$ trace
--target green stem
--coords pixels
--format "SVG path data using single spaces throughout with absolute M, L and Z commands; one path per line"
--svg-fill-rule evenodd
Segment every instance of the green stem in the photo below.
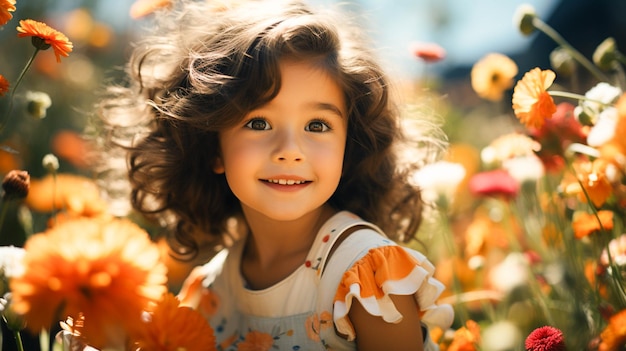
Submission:
M 549 95 L 557 97 L 562 97 L 576 100 L 580 100 L 587 101 L 599 104 L 605 107 L 608 107 L 612 105 L 611 103 L 606 103 L 598 100 L 592 99 L 589 98 L 583 95 L 569 92 L 559 91 L 547 91 Z
M 14 331 L 14 335 L 16 343 L 18 350 L 19 351 L 24 351 L 23 343 L 22 340 L 21 335 L 19 331 Z
M 13 88 L 9 97 L 9 104 L 6 111 L 5 116 L 1 117 L 5 120 L 2 122 L 0 122 L 0 135 L 1 135 L 8 122 L 13 105 L 14 97 L 16 91 L 19 85 L 32 64 L 36 56 L 40 50 L 39 48 L 35 48 L 35 50 L 28 61 L 25 66 L 22 70 L 16 82 L 13 87 Z
M 541 31 L 553 40 L 558 44 L 562 46 L 571 56 L 583 66 L 587 69 L 600 81 L 610 81 L 608 77 L 602 72 L 590 61 L 586 58 L 577 50 L 563 38 L 560 34 L 547 24 L 540 19 L 534 16 L 533 20 L 533 24 L 537 29 Z

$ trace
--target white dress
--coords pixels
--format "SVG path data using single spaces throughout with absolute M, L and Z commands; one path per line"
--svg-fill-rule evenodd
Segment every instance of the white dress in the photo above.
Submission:
M 443 285 L 433 278 L 434 267 L 421 253 L 398 245 L 386 238 L 380 229 L 349 212 L 343 211 L 334 215 L 321 227 L 304 264 L 282 281 L 266 289 L 260 290 L 247 289 L 240 268 L 244 240 L 221 252 L 207 264 L 196 268 L 187 279 L 179 295 L 182 304 L 196 308 L 208 319 L 215 332 L 218 350 L 356 350 L 355 333 L 347 314 L 355 297 L 368 312 L 390 323 L 398 322 L 402 317 L 389 298 L 389 294 L 414 295 L 420 309 L 424 336 L 424 350 L 439 350 L 428 336 L 428 327 L 438 326 L 445 329 L 452 323 L 453 311 L 449 305 L 437 305 L 436 300 L 444 289 Z M 335 242 L 346 230 L 355 226 L 359 227 L 342 241 L 329 259 L 328 255 Z

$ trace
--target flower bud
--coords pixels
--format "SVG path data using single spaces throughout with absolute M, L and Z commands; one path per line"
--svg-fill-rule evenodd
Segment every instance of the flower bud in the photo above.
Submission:
M 37 92 L 29 91 L 26 93 L 27 107 L 27 112 L 35 118 L 42 119 L 46 117 L 47 110 L 51 105 L 52 101 L 48 94 L 43 92 Z
M 51 154 L 46 154 L 43 158 L 42 163 L 43 167 L 49 172 L 51 173 L 55 173 L 58 169 L 59 167 L 59 163 L 58 159 L 55 155 Z
M 604 70 L 608 70 L 612 68 L 613 64 L 617 58 L 618 54 L 614 38 L 610 37 L 602 42 L 595 50 L 592 57 L 593 61 L 600 69 Z
M 2 188 L 4 191 L 4 195 L 5 199 L 20 199 L 25 198 L 28 194 L 30 187 L 30 177 L 27 171 L 19 170 L 13 170 L 8 173 L 5 176 L 2 183 Z
M 528 4 L 521 4 L 517 9 L 513 17 L 514 25 L 519 29 L 522 34 L 526 35 L 530 35 L 535 31 L 536 27 L 534 24 L 534 20 L 536 16 L 535 8 Z
M 569 52 L 561 47 L 557 47 L 551 52 L 549 57 L 552 68 L 562 77 L 570 77 L 575 73 L 577 65 L 575 59 L 571 56 Z

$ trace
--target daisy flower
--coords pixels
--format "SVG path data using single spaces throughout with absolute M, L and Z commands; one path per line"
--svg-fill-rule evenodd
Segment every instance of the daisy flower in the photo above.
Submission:
M 33 45 L 39 49 L 44 50 L 50 47 L 53 47 L 57 62 L 60 62 L 62 56 L 67 57 L 73 48 L 73 44 L 69 40 L 64 34 L 48 26 L 47 24 L 29 19 L 19 21 L 19 26 L 17 27 L 18 37 L 33 37 Z M 37 42 L 37 38 L 43 42 Z
M 541 128 L 547 118 L 548 120 L 556 111 L 556 106 L 553 99 L 547 91 L 554 81 L 556 77 L 555 73 L 550 70 L 543 70 L 535 68 L 525 74 L 515 87 L 512 100 L 512 105 L 515 115 L 525 126 L 530 127 Z
M 85 318 L 81 333 L 91 346 L 98 348 L 110 345 L 124 344 L 124 331 L 132 333 L 142 326 L 142 314 L 152 302 L 159 301 L 166 291 L 166 268 L 159 260 L 159 250 L 144 230 L 128 220 L 99 220 L 82 218 L 77 220 L 63 222 L 45 232 L 30 237 L 25 244 L 24 273 L 12 279 L 10 285 L 14 300 L 14 310 L 25 317 L 29 330 L 36 333 L 68 317 Z

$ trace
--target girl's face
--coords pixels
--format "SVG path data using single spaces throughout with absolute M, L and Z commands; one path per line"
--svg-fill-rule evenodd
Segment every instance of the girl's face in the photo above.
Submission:
M 280 65 L 282 84 L 278 95 L 267 104 L 246 114 L 243 122 L 220 133 L 221 156 L 214 167 L 215 173 L 224 173 L 231 189 L 240 201 L 247 215 L 255 214 L 282 221 L 294 220 L 321 208 L 335 191 L 341 177 L 347 130 L 347 116 L 343 90 L 325 71 L 306 62 L 283 60 Z

